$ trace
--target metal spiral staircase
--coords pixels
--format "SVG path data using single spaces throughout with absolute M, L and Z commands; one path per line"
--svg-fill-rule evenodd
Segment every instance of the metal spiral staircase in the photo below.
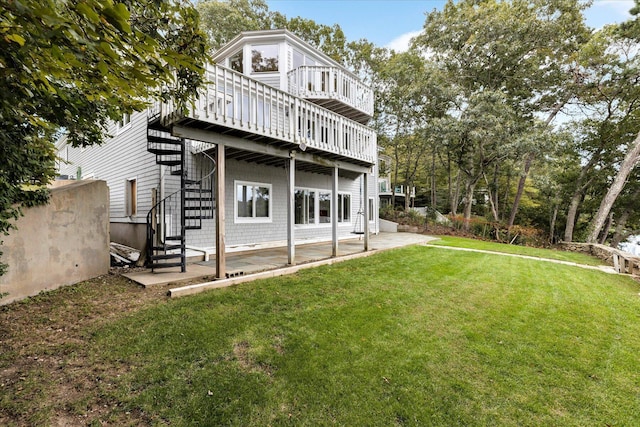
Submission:
M 150 120 L 147 127 L 147 150 L 155 155 L 157 164 L 166 166 L 165 191 L 168 195 L 156 203 L 147 214 L 147 266 L 153 270 L 162 268 L 181 267 L 182 272 L 186 272 L 186 230 L 198 230 L 202 228 L 204 220 L 213 218 L 215 203 L 213 189 L 213 178 L 215 171 L 215 161 L 203 151 L 196 156 L 189 156 L 191 161 L 187 162 L 186 143 L 184 139 L 174 137 L 158 121 Z

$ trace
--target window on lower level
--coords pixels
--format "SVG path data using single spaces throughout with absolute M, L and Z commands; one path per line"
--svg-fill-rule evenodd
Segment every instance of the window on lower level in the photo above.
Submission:
M 266 222 L 271 220 L 271 205 L 270 201 L 271 195 L 271 184 L 235 181 L 235 218 L 236 222 Z
M 135 178 L 125 180 L 125 216 L 135 216 L 137 213 L 137 179 Z
M 314 225 L 331 223 L 331 192 L 325 190 L 311 189 L 300 189 L 295 189 L 294 196 L 294 210 L 295 224 L 300 225 Z
M 369 202 L 368 211 L 369 221 L 373 221 L 375 220 L 374 207 L 375 207 L 374 198 L 369 198 Z
M 351 221 L 351 194 L 341 193 L 338 196 L 338 222 L 347 223 Z

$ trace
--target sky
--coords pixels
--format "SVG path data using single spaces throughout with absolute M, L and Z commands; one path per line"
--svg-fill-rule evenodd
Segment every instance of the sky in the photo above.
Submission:
M 445 2 L 444 0 L 267 0 L 270 11 L 280 11 L 289 18 L 298 16 L 314 20 L 318 23 L 328 25 L 339 24 L 349 42 L 365 38 L 376 45 L 401 50 L 405 50 L 410 38 L 418 34 L 422 28 L 425 18 L 425 13 L 437 9 L 441 9 Z M 595 0 L 592 5 L 585 14 L 589 26 L 596 29 L 601 28 L 604 24 L 623 22 L 631 16 L 628 12 L 634 5 L 634 0 Z

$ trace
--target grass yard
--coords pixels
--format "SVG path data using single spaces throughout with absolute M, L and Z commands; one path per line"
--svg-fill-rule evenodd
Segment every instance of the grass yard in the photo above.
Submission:
M 457 247 L 482 250 L 511 254 L 524 255 L 563 261 L 573 262 L 575 263 L 594 266 L 603 265 L 603 261 L 599 259 L 583 253 L 530 247 L 493 242 L 467 238 L 451 236 L 440 236 L 439 240 L 434 241 L 429 243 L 436 245 Z
M 52 387 L 39 370 L 21 373 L 20 394 L 45 399 L 25 399 L 19 408 L 27 415 L 15 415 L 17 409 L 0 398 L 0 413 L 10 408 L 13 416 L 0 419 L 6 424 L 56 424 L 62 414 L 99 425 L 262 425 L 371 425 L 479 425 L 521 426 L 526 425 L 640 425 L 640 373 L 637 362 L 640 351 L 640 285 L 626 277 L 572 267 L 496 255 L 414 246 L 347 262 L 301 271 L 295 275 L 260 281 L 175 300 L 159 299 L 79 328 L 81 344 L 69 351 L 68 369 L 78 366 L 81 357 L 92 370 L 92 386 L 72 387 L 77 395 L 67 402 L 46 401 Z M 0 371 L 8 367 L 10 356 L 0 356 Z

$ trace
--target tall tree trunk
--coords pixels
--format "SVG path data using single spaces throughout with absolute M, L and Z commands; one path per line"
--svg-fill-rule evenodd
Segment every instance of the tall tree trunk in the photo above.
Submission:
M 512 175 L 512 171 L 510 165 L 507 170 L 507 181 L 505 186 L 502 205 L 507 206 L 508 204 L 510 189 Z M 506 212 L 504 212 L 504 208 L 501 214 L 501 219 L 504 220 L 504 216 Z
M 491 187 L 489 184 L 488 180 L 485 175 L 483 175 L 489 193 L 488 197 L 489 199 L 492 215 L 494 219 L 495 222 L 499 222 L 497 207 L 496 203 L 494 200 L 494 192 Z M 496 189 L 495 193 L 497 193 Z
M 410 193 L 410 182 L 406 180 L 407 184 L 405 187 L 405 212 L 408 212 L 411 206 Z
M 627 205 L 624 209 L 617 220 L 615 229 L 614 234 L 611 241 L 611 247 L 617 248 L 620 243 L 630 235 L 628 232 L 626 234 L 624 231 L 627 222 L 631 214 L 634 210 L 632 205 Z M 640 195 L 640 185 L 633 193 L 630 197 L 630 200 L 637 200 Z
M 610 212 L 606 225 L 603 228 L 600 234 L 598 241 L 598 243 L 603 245 L 605 243 L 608 236 L 608 233 L 613 223 L 613 219 L 614 217 L 613 212 Z
M 618 196 L 622 190 L 629 175 L 637 163 L 640 159 L 640 134 L 639 132 L 620 166 L 619 170 L 614 179 L 614 181 L 604 197 L 596 214 L 590 226 L 590 232 L 586 241 L 591 243 L 595 242 L 603 226 L 610 211 Z
M 515 197 L 513 203 L 509 218 L 508 225 L 509 229 L 513 226 L 521 198 L 524 191 L 526 181 L 531 167 L 536 156 L 535 152 L 529 152 L 525 160 L 523 171 L 520 177 Z M 568 97 L 567 99 L 557 103 L 545 121 L 545 126 L 548 126 L 557 115 L 568 100 Z
M 571 242 L 573 238 L 573 233 L 577 218 L 578 209 L 583 197 L 583 193 L 591 181 L 591 178 L 585 183 L 584 181 L 594 165 L 599 161 L 600 153 L 592 156 L 589 161 L 581 170 L 576 183 L 576 187 L 572 196 L 567 213 L 567 218 L 565 227 L 564 238 L 564 242 Z
M 631 212 L 631 209 L 627 208 L 622 213 L 616 222 L 616 226 L 614 232 L 611 242 L 611 247 L 617 248 L 618 246 L 626 236 L 624 234 L 624 229 Z
M 493 180 L 492 184 L 493 188 L 493 209 L 495 210 L 494 217 L 495 221 L 499 223 L 499 187 L 498 183 L 499 167 L 499 162 L 496 162 L 494 169 Z
M 528 175 L 532 164 L 535 158 L 535 154 L 532 152 L 527 155 L 522 173 L 519 180 L 517 189 L 510 214 L 507 226 L 510 228 L 513 226 L 517 212 L 519 208 L 519 204 L 523 193 Z
M 464 210 L 464 227 L 465 231 L 468 231 L 470 227 L 470 223 L 472 211 L 473 199 L 475 187 L 479 178 L 475 178 L 468 181 L 466 185 L 466 198 Z
M 552 244 L 554 243 L 555 226 L 559 209 L 559 203 L 555 202 L 557 203 L 554 203 L 554 207 L 551 218 L 550 225 L 549 230 L 550 228 L 549 239 L 549 243 Z
M 437 193 L 436 188 L 437 190 L 436 183 L 436 149 L 434 148 L 432 153 L 431 176 L 431 206 L 435 211 L 437 208 Z
M 457 211 L 459 202 L 460 194 L 460 187 L 461 175 L 460 171 L 458 171 L 456 177 L 455 187 L 452 204 L 453 208 L 452 213 L 454 214 L 452 215 L 457 215 Z
M 569 207 L 567 212 L 567 216 L 564 235 L 564 242 L 571 242 L 573 237 L 573 233 L 576 222 L 578 208 L 582 199 L 582 189 L 578 188 L 574 193 L 571 199 Z

